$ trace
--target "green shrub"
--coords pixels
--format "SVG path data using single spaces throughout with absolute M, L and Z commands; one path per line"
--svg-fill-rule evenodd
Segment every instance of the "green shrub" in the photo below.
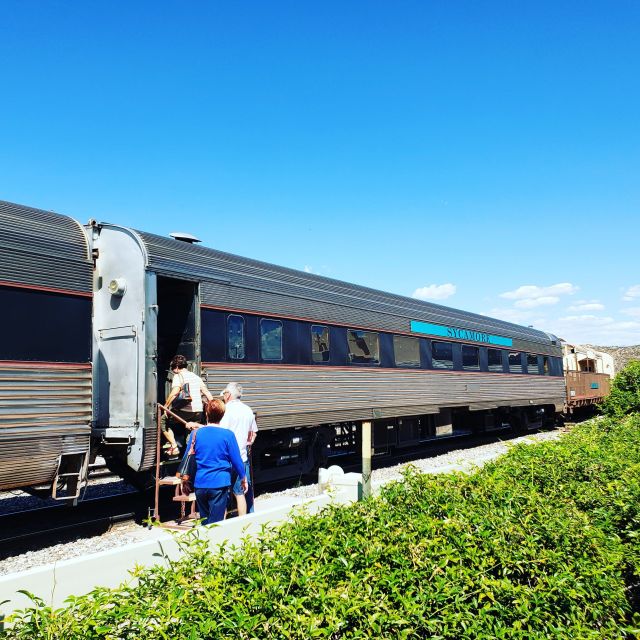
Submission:
M 610 394 L 605 401 L 603 405 L 603 409 L 604 413 L 610 416 L 622 416 L 636 412 L 640 412 L 640 361 L 635 360 L 628 363 L 615 377 L 613 381 Z
M 72 599 L 64 610 L 36 607 L 15 616 L 15 627 L 5 632 L 4 638 L 118 639 L 123 638 L 332 638 L 547 639 L 628 638 L 639 632 L 637 585 L 640 581 L 640 417 L 631 415 L 623 420 L 601 419 L 583 424 L 557 442 L 513 447 L 509 454 L 472 475 L 425 476 L 409 469 L 402 482 L 390 485 L 376 498 L 347 507 L 329 507 L 321 517 L 302 516 L 231 554 L 208 550 L 202 541 L 192 540 L 185 558 L 169 566 L 137 571 L 139 585 L 115 590 L 98 589 L 86 596 Z

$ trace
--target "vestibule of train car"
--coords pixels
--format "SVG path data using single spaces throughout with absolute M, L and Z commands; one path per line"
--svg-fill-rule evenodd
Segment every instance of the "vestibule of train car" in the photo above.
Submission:
M 199 290 L 198 283 L 165 277 L 157 277 L 157 301 L 158 305 L 157 338 L 158 401 L 163 403 L 168 393 L 167 384 L 169 376 L 170 361 L 175 355 L 180 354 L 186 357 L 195 372 L 199 373 L 200 363 Z

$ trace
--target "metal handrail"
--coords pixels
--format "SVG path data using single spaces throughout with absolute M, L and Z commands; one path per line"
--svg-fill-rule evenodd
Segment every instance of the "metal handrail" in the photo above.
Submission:
M 161 450 L 161 420 L 163 411 L 185 426 L 188 423 L 184 419 L 174 413 L 166 406 L 158 402 L 157 409 L 157 423 L 156 446 L 156 461 L 155 484 L 154 520 L 161 524 L 161 521 L 159 515 L 159 498 Z

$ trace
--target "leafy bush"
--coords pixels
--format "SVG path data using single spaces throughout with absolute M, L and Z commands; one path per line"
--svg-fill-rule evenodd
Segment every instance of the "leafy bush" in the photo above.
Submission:
M 626 638 L 638 633 L 638 584 L 640 580 L 640 417 L 634 415 L 623 420 L 599 419 L 582 425 L 556 443 L 514 446 L 509 454 L 472 475 L 425 476 L 408 470 L 402 482 L 388 486 L 379 497 L 348 507 L 331 507 L 320 517 L 300 516 L 257 542 L 249 542 L 237 553 L 210 552 L 202 541 L 192 540 L 185 558 L 167 567 L 136 571 L 140 584 L 115 590 L 98 589 L 86 596 L 72 599 L 66 609 L 54 610 L 39 605 L 16 616 L 15 627 L 5 632 L 4 638 L 118 639 L 123 638 L 410 638 L 467 639 Z
M 610 416 L 623 416 L 635 412 L 640 412 L 640 361 L 635 360 L 628 363 L 614 378 L 610 394 L 604 403 L 603 408 L 604 412 Z

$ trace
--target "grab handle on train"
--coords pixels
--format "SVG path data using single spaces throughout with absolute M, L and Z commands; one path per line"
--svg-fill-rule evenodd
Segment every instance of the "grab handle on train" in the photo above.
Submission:
M 158 407 L 167 414 L 172 417 L 176 420 L 184 425 L 188 424 L 187 423 L 184 419 L 172 412 L 167 406 L 163 405 L 160 403 L 158 403 Z

